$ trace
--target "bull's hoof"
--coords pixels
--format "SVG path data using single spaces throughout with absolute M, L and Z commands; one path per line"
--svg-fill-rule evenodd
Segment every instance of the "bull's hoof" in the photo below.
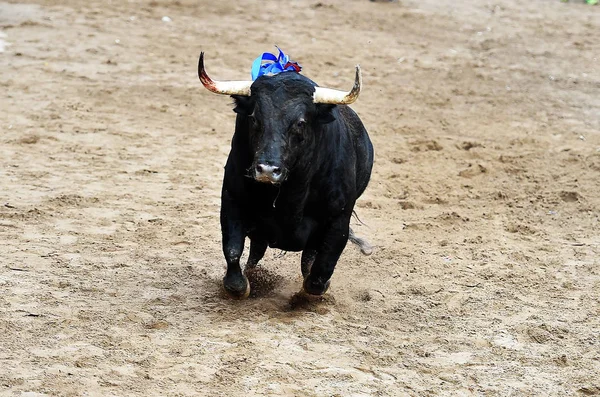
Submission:
M 309 275 L 304 281 L 303 285 L 303 289 L 307 294 L 316 296 L 320 296 L 326 293 L 330 285 L 330 280 L 327 280 L 325 283 L 318 281 L 311 280 Z
M 240 275 L 232 277 L 224 277 L 223 282 L 224 289 L 228 296 L 234 299 L 245 299 L 249 296 L 250 292 L 250 284 L 246 276 L 240 274 Z

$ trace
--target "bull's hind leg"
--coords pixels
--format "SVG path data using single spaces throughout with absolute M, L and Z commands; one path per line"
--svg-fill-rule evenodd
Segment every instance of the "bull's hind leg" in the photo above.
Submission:
M 264 257 L 268 245 L 267 241 L 259 238 L 252 238 L 251 236 L 250 251 L 246 266 L 246 270 L 255 268 L 260 260 Z
M 325 231 L 316 256 L 309 273 L 305 278 L 303 285 L 304 291 L 312 295 L 323 295 L 329 287 L 331 278 L 338 260 L 348 241 L 349 233 L 350 214 L 344 213 L 333 219 Z
M 242 213 L 240 207 L 232 200 L 227 191 L 223 188 L 221 206 L 221 222 L 223 251 L 227 264 L 227 270 L 223 282 L 224 288 L 228 295 L 237 299 L 245 299 L 250 293 L 250 285 L 248 280 L 242 273 L 239 261 L 243 253 L 245 236 L 244 230 Z
M 317 255 L 317 251 L 315 249 L 307 248 L 303 251 L 301 259 L 301 269 L 302 275 L 305 279 L 309 273 Z

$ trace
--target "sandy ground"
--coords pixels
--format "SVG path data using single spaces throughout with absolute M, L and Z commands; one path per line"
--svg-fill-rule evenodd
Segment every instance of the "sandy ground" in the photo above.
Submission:
M 321 0 L 215 2 L 204 0 L 154 1 L 42 0 L 0 4 L 0 395 L 243 396 L 599 395 L 600 387 L 600 7 L 540 0 L 491 2 L 438 0 L 389 2 Z M 299 254 L 268 250 L 250 299 L 239 302 L 226 299 L 220 288 L 224 271 L 218 220 L 220 185 L 234 120 L 230 99 L 204 91 L 196 77 L 197 54 L 205 50 L 208 72 L 217 79 L 248 79 L 253 58 L 277 44 L 305 67 L 303 73 L 325 86 L 349 90 L 356 62 L 363 67 L 364 91 L 355 106 L 375 142 L 376 160 L 372 182 L 356 208 L 365 226 L 356 223 L 353 228 L 377 247 L 370 258 L 349 245 L 336 269 L 329 294 L 319 302 L 292 300 L 301 285 Z

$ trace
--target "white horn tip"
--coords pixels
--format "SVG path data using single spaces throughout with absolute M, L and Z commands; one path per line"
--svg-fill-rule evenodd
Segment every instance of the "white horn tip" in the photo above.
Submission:
M 351 91 L 347 92 L 325 88 L 317 87 L 313 96 L 314 103 L 344 104 L 350 104 L 356 101 L 360 93 L 362 85 L 362 78 L 360 66 L 357 64 L 354 84 Z

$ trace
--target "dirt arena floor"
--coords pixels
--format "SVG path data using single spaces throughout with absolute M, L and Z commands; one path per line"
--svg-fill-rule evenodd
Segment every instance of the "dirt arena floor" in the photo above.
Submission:
M 227 1 L 41 0 L 0 3 L 0 396 L 419 396 L 426 395 L 553 396 L 600 395 L 600 7 L 548 0 L 487 2 L 438 0 L 379 2 L 360 0 Z M 371 184 L 356 207 L 364 226 L 353 220 L 354 230 L 377 248 L 368 258 L 349 245 L 337 266 L 328 295 L 312 303 L 292 298 L 301 286 L 299 254 L 269 250 L 253 281 L 253 294 L 247 301 L 229 301 L 220 289 L 225 263 L 221 253 L 219 221 L 220 184 L 235 120 L 230 98 L 206 92 L 196 77 L 199 51 L 206 51 L 206 70 L 216 79 L 248 79 L 253 58 L 277 44 L 305 67 L 303 73 L 325 87 L 350 89 L 357 62 L 363 67 L 364 91 L 353 107 L 362 118 L 375 144 L 376 160 Z

